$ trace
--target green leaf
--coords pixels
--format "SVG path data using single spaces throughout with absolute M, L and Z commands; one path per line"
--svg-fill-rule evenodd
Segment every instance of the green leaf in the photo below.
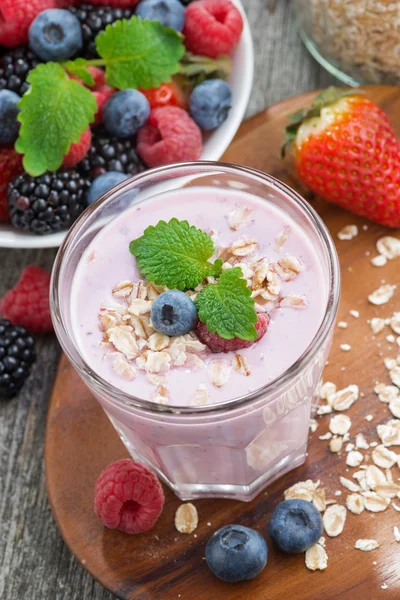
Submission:
M 179 221 L 175 217 L 168 222 L 161 221 L 155 226 L 149 226 L 144 232 L 143 236 L 131 242 L 130 251 L 136 258 L 138 266 L 149 281 L 153 282 L 157 285 L 164 285 L 171 289 L 185 290 L 194 288 L 201 283 L 206 276 L 213 275 L 218 276 L 222 271 L 222 259 L 217 259 L 214 264 L 207 262 L 215 252 L 213 241 L 207 234 L 193 226 L 186 221 Z
M 180 73 L 190 78 L 198 75 L 211 76 L 218 78 L 226 79 L 230 74 L 232 70 L 232 63 L 231 58 L 227 55 L 221 55 L 214 59 L 201 55 L 197 55 L 187 52 L 182 59 L 180 66 Z
M 93 76 L 87 68 L 88 66 L 88 60 L 81 58 L 79 58 L 74 61 L 68 61 L 62 64 L 70 74 L 75 76 L 82 80 L 83 83 L 89 86 L 93 86 L 95 83 Z
M 21 123 L 19 137 L 16 143 L 16 151 L 24 155 L 23 162 L 25 170 L 33 176 L 39 176 L 48 170 L 55 171 L 61 166 L 64 155 L 68 153 L 71 143 L 79 141 L 81 135 L 93 120 L 97 109 L 95 99 L 90 91 L 75 81 L 70 79 L 60 64 L 50 62 L 45 64 L 41 64 L 31 71 L 27 79 L 30 87 L 19 103 L 20 112 L 18 118 Z
M 129 20 L 120 20 L 109 26 L 96 37 L 96 46 L 98 54 L 102 57 L 102 61 L 91 61 L 91 64 L 106 64 L 106 80 L 110 85 L 120 89 L 135 88 L 151 89 L 171 80 L 171 75 L 179 71 L 179 62 L 184 53 L 183 37 L 173 29 L 164 27 L 160 23 L 155 21 L 143 20 L 139 17 L 133 17 Z
M 251 291 L 248 287 L 240 267 L 235 267 L 224 271 L 217 284 L 210 284 L 201 290 L 195 302 L 197 308 L 200 321 L 205 323 L 211 333 L 216 333 L 224 339 L 231 339 L 235 337 L 250 341 L 256 340 L 257 332 L 254 325 L 257 321 L 257 314 L 254 308 L 254 300 L 251 296 Z

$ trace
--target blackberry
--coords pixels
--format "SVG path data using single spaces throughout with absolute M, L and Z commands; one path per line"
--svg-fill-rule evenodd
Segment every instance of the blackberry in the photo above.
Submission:
M 93 134 L 91 147 L 85 159 L 79 164 L 79 168 L 83 175 L 92 179 L 109 171 L 116 171 L 130 175 L 134 175 L 145 170 L 146 167 L 137 154 L 134 148 L 134 143 L 131 139 L 123 140 L 113 137 L 102 131 Z
M 124 9 L 107 6 L 94 6 L 90 4 L 83 4 L 77 7 L 72 6 L 68 9 L 78 18 L 81 23 L 83 36 L 83 48 L 78 55 L 90 59 L 98 57 L 95 43 L 95 39 L 99 32 L 105 29 L 107 25 L 114 23 L 116 20 L 125 19 L 129 20 L 134 13 L 134 9 Z
M 28 90 L 29 86 L 26 80 L 30 70 L 34 69 L 38 64 L 42 62 L 40 58 L 27 47 L 21 46 L 16 48 L 9 50 L 0 57 L 0 89 L 7 89 L 12 91 L 21 96 Z
M 36 178 L 26 173 L 18 176 L 8 186 L 8 203 L 11 222 L 13 226 L 24 231 L 42 235 L 57 232 L 63 229 L 68 229 L 87 206 L 87 194 L 90 182 L 75 170 L 61 170 L 54 173 L 47 173 Z
M 31 366 L 34 362 L 36 358 L 35 347 L 35 343 L 33 338 L 24 327 L 18 326 L 13 326 L 8 320 L 0 319 L 0 398 L 10 397 L 19 391 L 30 372 Z

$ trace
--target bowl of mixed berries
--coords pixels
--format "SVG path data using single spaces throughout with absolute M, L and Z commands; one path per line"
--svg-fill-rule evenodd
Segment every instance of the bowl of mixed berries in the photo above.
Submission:
M 250 31 L 240 0 L 89 0 L 2 0 L 0 7 L 0 247 L 58 247 L 70 226 L 89 204 L 116 184 L 147 169 L 178 162 L 219 159 L 233 138 L 243 118 L 252 86 L 253 70 L 253 51 Z

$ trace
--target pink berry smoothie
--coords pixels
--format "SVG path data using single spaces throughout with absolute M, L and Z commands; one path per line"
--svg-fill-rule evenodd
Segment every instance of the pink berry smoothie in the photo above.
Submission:
M 178 191 L 161 194 L 146 202 L 146 206 L 134 206 L 114 220 L 95 238 L 82 257 L 74 280 L 71 303 L 75 336 L 83 357 L 93 370 L 100 374 L 107 382 L 129 394 L 150 401 L 155 395 L 155 388 L 149 380 L 145 370 L 137 370 L 134 380 L 126 380 L 113 370 L 113 354 L 110 358 L 101 343 L 104 334 L 99 328 L 99 314 L 101 309 L 115 305 L 118 301 L 111 294 L 116 285 L 123 281 L 137 282 L 140 278 L 135 257 L 129 253 L 129 242 L 142 235 L 148 225 L 156 225 L 159 220 L 169 221 L 172 217 L 185 220 L 206 232 L 212 231 L 216 248 L 229 247 L 242 236 L 257 242 L 257 248 L 247 256 L 238 258 L 245 269 L 259 259 L 267 258 L 271 265 L 287 257 L 294 257 L 300 262 L 302 271 L 290 281 L 280 280 L 279 296 L 295 295 L 305 299 L 307 306 L 301 309 L 270 303 L 259 305 L 255 297 L 257 310 L 266 311 L 271 319 L 267 332 L 262 339 L 249 348 L 238 350 L 238 354 L 245 358 L 250 374 L 246 376 L 232 367 L 227 381 L 220 388 L 212 384 L 208 375 L 208 368 L 213 359 L 222 360 L 225 367 L 232 362 L 234 353 L 219 353 L 201 352 L 200 356 L 205 364 L 203 368 L 192 368 L 190 364 L 170 368 L 165 375 L 169 404 L 187 406 L 195 405 L 197 388 L 206 386 L 209 404 L 225 402 L 261 388 L 281 375 L 303 354 L 316 334 L 324 315 L 328 291 L 328 283 L 318 256 L 308 238 L 301 228 L 278 208 L 256 197 L 239 190 L 219 191 L 213 188 L 184 188 Z M 245 207 L 248 211 L 238 229 L 231 229 L 229 222 L 234 211 Z M 281 234 L 288 238 L 280 249 L 278 239 Z

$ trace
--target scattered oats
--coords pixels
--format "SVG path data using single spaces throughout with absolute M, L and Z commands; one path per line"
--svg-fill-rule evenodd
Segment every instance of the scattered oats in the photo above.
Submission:
M 366 440 L 364 435 L 362 433 L 358 433 L 356 436 L 355 444 L 358 449 L 369 449 L 369 445 Z
M 205 384 L 200 383 L 193 397 L 193 402 L 195 406 L 198 406 L 207 405 L 209 401 L 209 393 L 207 389 Z
M 208 375 L 211 382 L 214 386 L 218 387 L 222 387 L 229 379 L 231 371 L 231 366 L 226 360 L 220 359 L 213 359 L 208 367 Z
M 346 329 L 348 327 L 348 323 L 344 321 L 339 321 L 337 325 L 339 327 L 337 328 Z
M 205 363 L 200 357 L 195 354 L 188 354 L 186 359 L 185 366 L 186 367 L 196 370 L 200 370 L 204 368 L 205 367 Z
M 112 295 L 116 298 L 124 298 L 128 297 L 131 293 L 133 289 L 133 285 L 132 282 L 128 281 L 123 281 L 113 288 L 112 293 Z
M 280 251 L 286 242 L 288 238 L 289 234 L 291 230 L 289 226 L 285 226 L 283 230 L 278 234 L 275 240 L 276 248 L 277 251 Z
M 333 434 L 344 435 L 350 430 L 351 426 L 351 420 L 348 416 L 343 414 L 338 414 L 340 415 L 336 415 L 330 419 L 329 428 Z
M 378 446 L 378 442 L 374 441 L 375 442 L 372 442 L 368 445 L 370 445 L 370 448 L 374 448 Z
M 391 499 L 397 497 L 400 492 L 400 485 L 396 484 L 392 482 L 388 481 L 387 483 L 381 484 L 376 487 L 376 491 L 379 495 L 384 497 L 385 498 Z
M 375 491 L 377 486 L 385 484 L 387 480 L 385 475 L 381 469 L 374 465 L 370 465 L 366 468 L 365 473 L 366 483 L 369 489 Z
M 274 271 L 278 274 L 282 281 L 286 282 L 291 281 L 297 277 L 303 270 L 303 266 L 297 258 L 293 256 L 288 255 L 281 258 L 274 266 Z
M 336 490 L 334 494 L 336 497 L 341 496 L 342 494 L 342 492 L 340 490 Z
M 365 419 L 367 422 L 371 422 L 374 418 L 374 416 L 370 414 L 366 416 Z M 371 444 L 370 444 L 371 446 L 373 445 Z
M 171 356 L 165 351 L 158 352 L 148 351 L 146 360 L 145 369 L 147 372 L 154 373 L 167 372 L 170 368 Z
M 389 373 L 391 380 L 393 384 L 400 388 L 400 366 L 397 366 L 392 369 L 391 369 Z
M 340 347 L 341 350 L 347 352 L 351 350 L 351 346 L 348 344 L 341 344 Z
M 376 267 L 380 267 L 385 266 L 387 262 L 387 258 L 385 256 L 381 255 L 377 255 L 370 260 L 371 264 Z
M 172 339 L 168 336 L 158 332 L 155 332 L 150 336 L 148 341 L 150 349 L 154 351 L 160 351 L 168 347 Z
M 351 480 L 344 477 L 340 476 L 340 483 L 347 489 L 352 492 L 356 492 L 360 491 L 360 489 L 359 485 L 358 485 Z
M 228 215 L 228 222 L 230 229 L 235 231 L 246 225 L 252 212 L 252 210 L 245 206 L 244 207 L 238 208 L 232 211 Z
M 320 405 L 317 410 L 317 414 L 319 415 L 323 415 L 328 414 L 332 412 L 332 407 L 328 404 L 324 405 Z
M 335 384 L 331 382 L 325 382 L 321 387 L 320 391 L 320 395 L 321 399 L 323 399 L 327 400 L 331 394 L 334 394 L 337 390 L 337 388 Z
M 234 256 L 238 256 L 242 257 L 247 256 L 252 253 L 257 249 L 258 245 L 257 241 L 253 238 L 249 238 L 246 236 L 242 236 L 231 245 L 230 251 Z
M 117 350 L 126 356 L 129 361 L 137 357 L 139 350 L 135 335 L 134 335 L 132 327 L 122 325 L 120 326 L 114 327 L 107 330 L 106 335 L 107 340 L 112 343 Z
M 372 318 L 370 322 L 370 326 L 373 333 L 376 334 L 380 333 L 384 328 L 385 326 L 385 320 L 381 318 Z
M 396 334 L 400 335 L 400 312 L 395 312 L 391 318 L 390 321 L 390 326 L 392 329 Z
M 338 233 L 337 236 L 339 240 L 351 240 L 358 235 L 358 227 L 355 225 L 346 225 L 348 226 L 344 226 Z
M 198 515 L 196 507 L 191 503 L 184 503 L 179 506 L 175 514 L 175 527 L 180 533 L 184 533 L 189 534 L 195 531 L 198 525 Z
M 232 365 L 235 370 L 242 374 L 246 376 L 248 376 L 251 374 L 251 370 L 246 357 L 239 354 L 235 354 L 232 361 Z
M 302 499 L 307 501 L 312 502 L 315 491 L 319 488 L 320 483 L 318 480 L 315 484 L 312 480 L 305 480 L 307 481 L 297 483 L 288 488 L 284 493 L 285 500 L 294 499 Z
M 165 383 L 165 377 L 166 376 L 148 372 L 146 375 L 149 382 L 153 385 L 157 387 L 158 386 Z
M 390 589 L 389 588 L 389 586 L 385 583 L 381 585 L 381 589 L 384 590 Z
M 283 297 L 280 303 L 280 307 L 288 307 L 300 310 L 307 308 L 308 304 L 308 301 L 306 296 L 302 294 L 294 293 L 289 293 L 287 296 Z
M 330 440 L 332 438 L 332 434 L 331 432 L 327 432 L 327 433 L 320 436 L 319 435 L 319 440 L 323 440 L 322 441 L 326 440 Z
M 112 367 L 115 373 L 119 376 L 123 378 L 128 381 L 132 381 L 136 375 L 136 370 L 125 358 L 121 356 L 117 356 L 112 363 Z
M 158 404 L 167 405 L 170 397 L 169 393 L 165 385 L 161 384 L 157 387 L 157 388 L 152 397 L 153 401 Z
M 345 448 L 345 451 L 348 452 L 349 452 L 355 449 L 355 445 L 352 443 L 348 443 Z
M 329 446 L 331 452 L 334 453 L 338 453 L 342 450 L 343 444 L 343 438 L 334 436 L 330 441 Z
M 377 432 L 382 442 L 385 446 L 389 446 L 400 445 L 400 420 L 392 419 L 388 423 L 379 425 L 377 427 Z
M 362 494 L 364 498 L 364 503 L 366 510 L 370 511 L 375 513 L 384 511 L 388 506 L 390 502 L 390 498 L 385 498 L 377 493 L 372 491 L 364 491 Z
M 372 458 L 374 463 L 379 467 L 385 468 L 389 468 L 396 464 L 398 459 L 398 455 L 384 446 L 379 444 L 372 452 Z
M 400 240 L 391 236 L 386 236 L 379 239 L 376 244 L 377 250 L 380 254 L 386 257 L 387 259 L 392 260 L 396 258 L 400 257 Z
M 390 370 L 396 366 L 397 364 L 397 363 L 396 359 L 387 357 L 384 360 L 384 364 L 387 369 Z
M 362 454 L 356 450 L 349 452 L 346 458 L 346 465 L 350 466 L 351 467 L 357 467 L 362 463 L 363 459 L 364 458 Z
M 353 310 L 348 311 L 350 312 L 348 313 L 355 318 L 359 318 L 360 314 L 359 311 L 353 309 Z
M 383 284 L 376 290 L 368 296 L 368 299 L 371 304 L 379 306 L 385 304 L 392 298 L 394 293 L 395 287 L 394 285 L 387 284 Z
M 314 571 L 319 570 L 324 570 L 327 568 L 328 558 L 325 548 L 321 544 L 317 543 L 306 551 L 305 556 L 305 561 L 306 567 L 310 570 Z
M 394 335 L 390 334 L 386 336 L 386 341 L 389 343 L 395 343 L 396 339 Z
M 355 543 L 355 549 L 358 549 L 366 552 L 367 551 L 371 551 L 378 548 L 379 544 L 376 540 L 372 539 L 358 539 Z
M 398 512 L 400 512 L 400 506 L 396 504 L 393 501 L 392 503 L 392 507 Z
M 339 411 L 343 411 L 349 409 L 359 397 L 359 389 L 357 385 L 351 385 L 329 396 L 329 402 L 334 410 Z
M 128 312 L 133 315 L 140 316 L 140 315 L 150 313 L 154 301 L 149 301 L 138 298 L 133 300 L 132 300 L 128 308 Z
M 324 512 L 326 509 L 326 501 L 325 490 L 321 488 L 315 490 L 312 501 L 314 505 L 317 509 L 320 512 Z
M 317 421 L 316 420 L 312 418 L 309 423 L 309 427 L 312 433 L 316 432 L 316 429 L 317 431 L 319 425 Z
M 341 534 L 343 531 L 346 519 L 347 512 L 345 507 L 337 504 L 335 504 L 328 507 L 325 512 L 323 516 L 323 520 L 324 528 L 327 534 L 331 537 L 335 537 Z
M 393 416 L 399 419 L 400 419 L 400 396 L 398 396 L 389 402 L 389 408 Z
M 354 514 L 361 514 L 364 510 L 364 500 L 362 496 L 360 494 L 356 493 L 351 493 L 353 494 L 348 495 L 346 499 L 346 505 L 348 509 L 349 510 Z

